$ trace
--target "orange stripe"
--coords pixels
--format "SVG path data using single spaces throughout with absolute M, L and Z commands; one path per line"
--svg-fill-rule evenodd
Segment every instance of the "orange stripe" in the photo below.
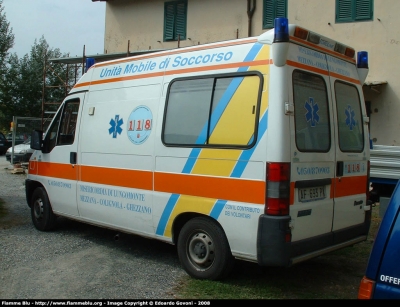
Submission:
M 86 166 L 81 166 L 81 181 L 99 184 L 132 188 L 147 190 L 153 190 L 153 172 L 149 171 L 136 170 L 120 169 L 100 167 Z
M 180 194 L 219 199 L 259 204 L 265 204 L 265 182 L 261 181 L 214 177 L 200 176 L 181 174 L 159 173 L 155 173 L 155 190 L 161 192 Z
M 158 192 L 162 192 L 227 200 L 259 204 L 265 204 L 265 182 L 261 181 L 227 178 L 165 173 L 154 173 L 154 190 Z M 39 162 L 38 171 L 38 175 L 62 179 L 77 180 L 77 170 L 80 170 L 80 180 L 84 182 L 139 189 L 153 191 L 153 172 L 151 171 L 120 169 L 90 166 L 75 166 L 74 168 L 69 164 L 64 164 L 43 162 Z
M 314 49 L 317 49 L 321 51 L 329 54 L 333 56 L 342 58 L 342 59 L 356 63 L 356 61 L 352 58 L 350 58 L 346 56 L 341 54 L 319 46 L 304 40 L 298 38 L 293 36 L 290 36 L 290 40 L 296 41 L 297 42 L 308 46 Z
M 353 177 L 346 177 L 336 178 L 335 181 L 335 197 L 342 197 L 349 196 L 357 194 L 361 194 L 366 193 L 367 181 L 367 176 L 357 176 Z
M 140 55 L 118 60 L 114 60 L 93 65 L 92 67 L 98 67 L 107 66 L 111 64 L 117 64 L 129 62 L 133 60 L 140 60 L 154 58 L 162 56 L 166 56 L 183 53 L 203 50 L 207 50 L 217 48 L 229 46 L 233 46 L 238 45 L 257 42 L 257 38 L 248 39 L 228 42 L 220 43 L 210 46 L 210 44 L 193 47 L 185 47 L 180 49 L 176 49 L 172 51 L 164 51 L 156 52 L 149 54 L 141 56 Z
M 261 65 L 269 65 L 271 60 L 267 59 L 268 60 L 264 60 L 245 62 L 241 62 L 225 64 L 205 66 L 201 67 L 184 69 L 170 70 L 165 72 L 165 75 L 169 75 L 180 74 L 213 70 L 218 70 L 232 68 Z M 79 83 L 73 87 L 76 88 L 86 86 L 102 84 L 140 79 L 146 78 L 164 76 L 164 71 L 160 72 L 157 72 L 131 76 L 119 77 L 103 80 L 92 81 Z
M 296 62 L 289 60 L 287 60 L 287 63 L 288 65 L 303 69 L 312 71 L 316 72 L 320 74 L 326 75 L 328 76 L 329 74 L 327 70 L 319 69 L 312 66 L 310 66 Z
M 287 60 L 287 64 L 291 66 L 307 70 L 316 72 L 317 73 L 329 76 L 329 72 L 325 70 L 319 69 L 312 66 L 310 66 L 296 62 L 289 60 Z M 330 76 L 340 79 L 345 80 L 352 83 L 359 84 L 360 84 L 360 81 L 356 79 L 350 78 L 336 73 L 330 72 Z
M 149 73 L 145 74 L 130 76 L 122 77 L 118 77 L 109 79 L 93 81 L 85 82 L 77 84 L 73 87 L 78 87 L 94 85 L 110 83 L 117 82 L 126 81 L 130 80 L 146 78 L 162 76 L 164 75 L 164 74 L 163 70 L 162 72 Z
M 45 162 L 39 162 L 38 160 L 38 166 L 37 164 L 38 171 L 38 175 L 42 176 L 51 177 L 70 180 L 77 180 L 77 171 L 79 170 L 79 166 L 74 165 L 74 167 L 70 164 L 53 163 Z
M 248 66 L 269 65 L 270 62 L 269 59 L 265 59 L 267 60 L 262 60 L 246 62 L 242 62 L 226 64 L 222 64 L 218 65 L 208 66 L 193 68 L 170 70 L 165 72 L 166 75 L 181 74 L 195 72 L 205 71 L 210 70 L 214 70 L 232 68 L 244 67 Z
M 336 184 L 331 184 L 330 193 L 330 198 L 339 197 L 351 196 L 357 194 L 362 194 L 366 192 L 367 178 L 366 176 L 358 176 L 356 177 L 345 177 L 337 178 L 333 179 Z M 290 188 L 290 205 L 294 204 L 295 183 L 291 181 Z M 335 188 L 336 186 L 336 194 L 334 194 Z
M 357 84 L 361 84 L 359 80 L 344 76 L 336 73 L 330 72 L 330 75 L 333 77 L 340 79 L 345 80 L 349 82 Z

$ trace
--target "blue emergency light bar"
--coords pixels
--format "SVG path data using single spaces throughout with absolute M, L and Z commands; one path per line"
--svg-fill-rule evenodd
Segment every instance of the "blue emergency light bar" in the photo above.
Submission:
M 86 68 L 85 72 L 87 72 L 91 66 L 93 66 L 95 63 L 95 59 L 93 58 L 86 58 Z
M 368 65 L 368 52 L 366 51 L 361 51 L 357 53 L 357 67 L 360 68 L 369 68 Z
M 274 26 L 275 30 L 274 39 L 274 43 L 279 42 L 289 42 L 289 34 L 288 19 L 283 17 L 279 17 L 274 20 Z

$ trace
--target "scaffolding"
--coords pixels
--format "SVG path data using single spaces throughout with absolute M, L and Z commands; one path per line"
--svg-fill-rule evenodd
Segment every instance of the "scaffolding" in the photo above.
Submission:
M 44 61 L 43 80 L 42 96 L 41 119 L 41 130 L 44 130 L 44 127 L 48 126 L 49 123 L 52 119 L 62 101 L 46 101 L 46 94 L 51 91 L 55 89 L 62 89 L 65 97 L 67 95 L 74 85 L 83 74 L 85 66 L 85 57 L 84 55 L 81 57 L 69 58 L 59 58 L 49 59 Z M 50 73 L 61 81 L 61 85 L 47 85 L 46 80 Z M 65 75 L 61 76 L 57 73 L 58 69 L 56 69 L 56 66 L 63 66 L 62 71 L 65 71 Z M 73 72 L 71 75 L 71 71 Z

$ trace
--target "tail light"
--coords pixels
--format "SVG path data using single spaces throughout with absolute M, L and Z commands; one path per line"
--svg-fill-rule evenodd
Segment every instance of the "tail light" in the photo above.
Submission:
M 290 163 L 267 163 L 266 168 L 266 193 L 265 208 L 264 213 L 269 215 L 273 215 L 280 216 L 289 214 L 290 194 Z
M 360 283 L 358 295 L 358 299 L 372 299 L 372 296 L 375 282 L 371 280 L 364 276 Z

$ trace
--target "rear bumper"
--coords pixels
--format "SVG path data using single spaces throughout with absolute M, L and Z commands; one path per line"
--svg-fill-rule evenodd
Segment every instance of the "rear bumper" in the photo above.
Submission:
M 259 219 L 257 242 L 257 260 L 259 265 L 264 266 L 287 267 L 300 262 L 361 242 L 366 240 L 369 231 L 371 218 L 370 212 L 367 211 L 364 223 L 318 236 L 294 242 L 286 242 L 285 239 L 290 230 L 289 227 L 290 216 L 273 216 L 261 215 Z

